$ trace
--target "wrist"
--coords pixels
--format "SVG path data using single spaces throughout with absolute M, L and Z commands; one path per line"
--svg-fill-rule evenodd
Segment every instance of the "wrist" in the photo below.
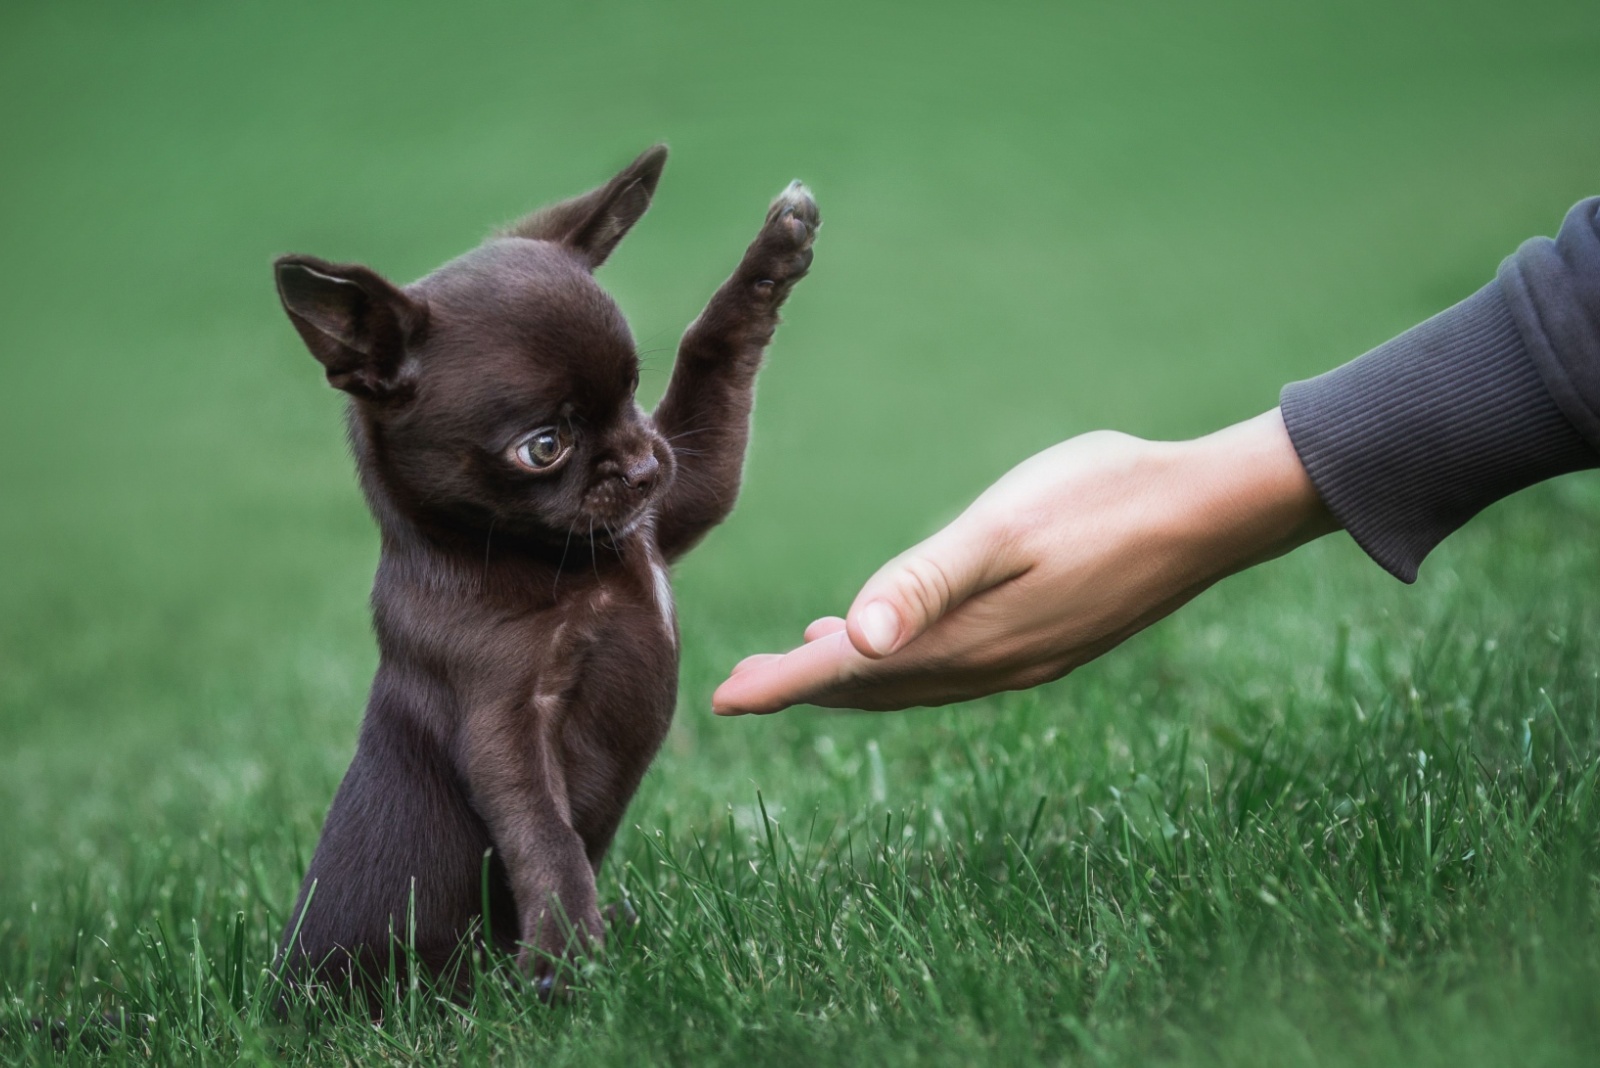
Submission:
M 1271 559 L 1338 528 L 1338 524 L 1321 499 L 1289 437 L 1279 408 L 1183 444 L 1182 476 L 1191 493 L 1190 534 L 1218 577 Z

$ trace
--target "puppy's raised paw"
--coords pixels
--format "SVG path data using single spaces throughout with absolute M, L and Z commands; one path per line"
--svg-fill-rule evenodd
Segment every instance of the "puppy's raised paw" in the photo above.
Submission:
M 815 200 L 809 189 L 797 178 L 789 184 L 775 199 L 769 209 L 767 220 L 769 228 L 775 226 L 783 230 L 797 249 L 809 249 L 815 238 L 816 230 L 821 225 L 820 214 Z
M 781 298 L 808 270 L 812 261 L 812 246 L 821 223 L 820 214 L 814 197 L 802 182 L 795 180 L 788 185 L 771 204 L 762 230 L 747 252 L 744 265 L 745 273 L 753 282 L 759 295 Z

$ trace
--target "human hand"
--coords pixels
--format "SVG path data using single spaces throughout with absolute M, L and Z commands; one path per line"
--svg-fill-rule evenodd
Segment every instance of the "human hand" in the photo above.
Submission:
M 949 526 L 887 563 L 863 587 L 845 618 L 820 618 L 805 630 L 805 644 L 786 654 L 759 654 L 743 660 L 712 696 L 713 712 L 724 715 L 774 712 L 798 703 L 879 710 L 942 704 L 1040 684 L 1060 677 L 1173 611 L 1219 579 L 1337 528 L 1299 461 L 1277 409 L 1190 442 L 1152 442 L 1113 432 L 1088 433 L 1038 453 L 1003 476 Z

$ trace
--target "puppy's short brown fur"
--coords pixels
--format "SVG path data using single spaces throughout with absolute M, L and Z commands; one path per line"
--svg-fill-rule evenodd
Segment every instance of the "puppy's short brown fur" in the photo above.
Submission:
M 374 997 L 402 940 L 434 974 L 464 991 L 473 931 L 520 962 L 547 993 L 561 961 L 604 938 L 594 878 L 630 799 L 668 730 L 675 703 L 678 641 L 667 568 L 731 511 L 739 487 L 756 374 L 790 288 L 807 272 L 819 217 L 813 199 L 797 181 L 778 197 L 739 266 L 685 333 L 667 391 L 652 415 L 635 404 L 639 360 L 623 315 L 591 276 L 649 206 L 667 156 L 661 146 L 647 151 L 602 188 L 537 213 L 409 286 L 397 287 L 365 267 L 287 255 L 276 262 L 277 287 L 287 314 L 333 385 L 349 394 L 348 425 L 361 483 L 383 544 L 371 601 L 380 657 L 354 759 L 333 801 L 285 936 L 280 966 L 291 984 L 354 987 Z

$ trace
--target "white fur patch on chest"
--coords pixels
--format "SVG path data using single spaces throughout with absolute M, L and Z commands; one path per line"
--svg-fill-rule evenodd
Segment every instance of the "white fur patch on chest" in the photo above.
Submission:
M 665 567 L 659 562 L 652 560 L 651 565 L 654 598 L 668 636 L 675 641 L 675 612 L 669 575 Z

